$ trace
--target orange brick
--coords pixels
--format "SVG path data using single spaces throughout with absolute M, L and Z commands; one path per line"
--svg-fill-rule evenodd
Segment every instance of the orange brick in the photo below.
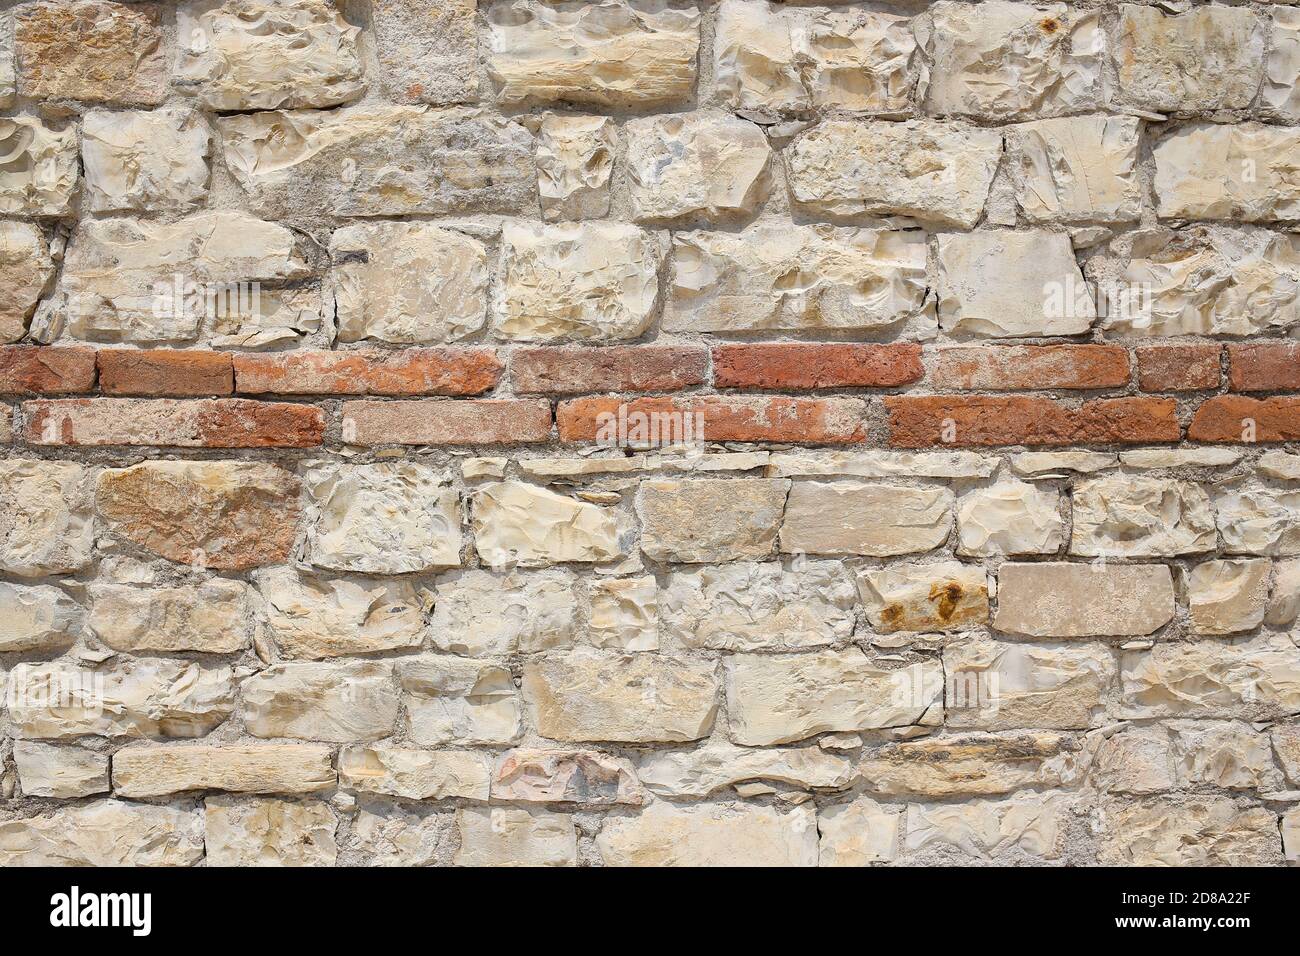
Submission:
M 239 399 L 209 400 L 95 398 L 28 401 L 23 406 L 25 441 L 39 445 L 102 445 L 229 448 L 285 447 L 309 447 L 321 444 L 324 432 L 324 415 L 319 408 L 309 405 L 259 402 Z
M 2 346 L 0 350 L 0 394 L 14 395 L 69 394 L 92 391 L 95 383 L 95 353 L 93 349 L 74 347 L 44 346 Z
M 1290 441 L 1300 440 L 1300 397 L 1273 397 L 1261 400 L 1240 396 L 1217 396 L 1206 401 L 1198 408 L 1188 431 L 1188 438 L 1194 441 L 1243 443 Z
M 708 352 L 702 347 L 679 345 L 645 345 L 616 347 L 543 347 L 518 349 L 511 356 L 511 376 L 515 391 L 521 394 L 572 394 L 610 392 L 671 391 L 704 383 L 707 374 Z
M 1147 392 L 1167 392 L 1217 389 L 1221 381 L 1221 347 L 1216 344 L 1192 344 L 1187 345 L 1149 346 L 1137 348 L 1137 356 L 1140 389 Z
M 1061 446 L 1070 444 L 1176 442 L 1181 436 L 1173 399 L 1141 398 L 1106 399 L 1089 402 L 1076 409 L 1043 397 L 945 396 L 922 397 L 891 396 L 884 399 L 890 418 L 890 443 L 897 447 L 1035 445 Z
M 611 396 L 582 398 L 561 403 L 557 411 L 557 421 L 561 440 L 573 442 L 596 441 L 603 426 L 616 426 L 621 414 L 634 424 L 633 415 L 700 415 L 704 441 L 796 442 L 806 444 L 847 444 L 865 441 L 867 432 L 864 420 L 866 403 L 860 399 L 723 396 L 698 396 L 639 398 Z
M 228 395 L 233 392 L 232 360 L 228 353 L 204 351 L 107 349 L 98 352 L 98 360 L 101 390 L 105 395 L 182 396 Z
M 939 350 L 933 374 L 935 388 L 967 390 L 1091 389 L 1122 387 L 1129 382 L 1129 365 L 1127 351 L 1120 346 L 1100 345 L 1050 345 L 1046 346 L 980 346 L 945 348 Z
M 500 378 L 504 366 L 493 350 L 485 348 L 448 349 L 306 351 L 265 354 L 239 354 L 233 359 L 238 391 L 243 394 L 317 395 L 466 395 L 481 394 L 492 389 Z
M 366 445 L 400 444 L 409 445 L 483 445 L 539 443 L 549 441 L 551 436 L 551 410 L 549 402 L 544 400 L 441 400 L 376 402 L 366 401 L 348 402 L 343 405 L 343 440 L 349 444 Z
M 1230 380 L 1231 388 L 1236 391 L 1276 391 L 1300 389 L 1300 343 L 1258 343 L 1229 346 Z
M 781 390 L 847 387 L 894 387 L 919 380 L 923 374 L 920 346 L 911 344 L 890 345 L 787 343 L 761 343 L 757 344 L 731 344 L 715 347 L 713 353 L 715 385 L 720 388 L 730 387 Z

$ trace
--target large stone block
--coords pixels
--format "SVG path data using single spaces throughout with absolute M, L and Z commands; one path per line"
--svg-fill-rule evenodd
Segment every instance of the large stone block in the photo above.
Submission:
M 83 118 L 82 151 L 90 209 L 100 212 L 133 211 L 156 212 L 188 209 L 201 204 L 208 194 L 208 160 L 212 132 L 198 112 L 171 107 L 147 112 L 91 111 Z
M 197 745 L 149 745 L 124 748 L 113 755 L 113 782 L 116 795 L 135 797 L 153 797 L 198 790 L 218 790 L 240 793 L 268 794 L 277 793 L 306 793 L 332 789 L 337 782 L 329 747 L 310 744 L 201 744 Z
M 878 569 L 866 569 L 859 573 L 859 587 L 868 620 L 877 633 L 962 630 L 986 624 L 989 616 L 989 599 L 986 574 L 983 568 L 951 561 L 932 564 L 890 564 Z
M 141 587 L 98 582 L 90 588 L 91 606 L 89 624 L 98 639 L 113 650 L 137 653 L 172 653 L 180 651 L 227 654 L 238 652 L 249 646 L 252 629 L 250 590 L 243 582 L 214 577 L 199 584 L 170 587 Z
M 169 807 L 137 804 L 112 799 L 57 809 L 46 815 L 0 822 L 0 866 L 190 866 L 202 860 L 204 853 L 204 822 L 201 813 Z
M 17 459 L 0 462 L 0 570 L 24 577 L 77 572 L 90 562 L 94 536 L 91 502 L 91 472 L 80 464 Z
M 1102 808 L 1100 822 L 1102 835 L 1099 850 L 1099 862 L 1112 866 L 1245 866 L 1276 865 L 1282 861 L 1277 816 L 1264 808 L 1239 809 L 1231 798 L 1219 796 L 1189 796 L 1181 799 L 1151 799 L 1113 804 Z
M 1019 207 L 1025 216 L 1035 222 L 1125 222 L 1140 218 L 1142 187 L 1137 175 L 1139 144 L 1139 121 L 1133 117 L 1096 115 L 1042 120 L 1011 127 L 1006 138 Z
M 834 554 L 855 554 L 880 557 L 928 551 L 941 545 L 948 539 L 952 524 L 952 492 L 942 488 L 844 482 L 830 483 L 797 480 L 791 487 L 780 532 L 780 549 L 787 553 Z
M 1136 719 L 1173 717 L 1272 720 L 1300 710 L 1300 648 L 1283 635 L 1266 635 L 1236 642 L 1213 641 L 1159 644 L 1148 651 L 1125 651 L 1121 656 L 1121 694 L 1117 714 L 1123 719 Z
M 715 804 L 681 807 L 658 801 L 635 816 L 607 819 L 596 839 L 597 849 L 607 866 L 745 866 L 768 867 L 816 866 L 818 857 L 818 838 L 814 808 L 809 805 L 788 810 L 739 804 Z
M 1172 556 L 1213 550 L 1218 545 L 1214 513 L 1207 493 L 1197 484 L 1185 481 L 1134 475 L 1114 475 L 1080 482 L 1074 489 L 1071 552 L 1078 555 L 1117 558 Z
M 467 744 L 504 744 L 512 742 L 520 734 L 522 708 L 511 670 L 495 663 L 441 655 L 402 659 L 398 665 L 398 674 L 407 713 L 411 740 L 419 745 L 438 746 L 450 743 Z
M 643 481 L 638 497 L 637 509 L 642 529 L 641 551 L 654 560 L 699 563 L 761 558 L 772 554 L 779 522 L 789 488 L 789 481 L 765 479 L 705 479 L 677 481 L 665 479 Z
M 1036 730 L 1013 733 L 949 736 L 888 744 L 862 760 L 857 767 L 870 792 L 892 796 L 909 795 L 938 798 L 968 795 L 993 795 L 1007 793 L 1026 787 L 1062 787 L 1076 783 L 1082 774 L 1079 743 L 1070 735 Z
M 333 810 L 323 801 L 294 801 L 265 797 L 247 798 L 209 796 L 204 805 L 206 859 L 210 865 L 222 867 L 249 866 L 293 867 L 333 866 L 337 859 L 336 830 L 338 821 Z
M 572 498 L 539 486 L 515 481 L 488 484 L 477 489 L 473 497 L 472 522 L 476 549 L 481 560 L 498 569 L 511 565 L 531 566 L 567 562 L 603 562 L 615 560 L 627 553 L 629 530 L 626 517 L 613 509 Z
M 548 220 L 600 219 L 608 214 L 610 207 L 610 181 L 617 149 L 618 131 L 611 118 L 598 116 L 579 116 L 550 113 L 542 117 L 537 133 L 536 161 L 539 197 L 544 218 Z
M 281 737 L 339 743 L 362 742 L 381 738 L 393 733 L 398 715 L 398 694 L 394 685 L 391 664 L 379 661 L 347 661 L 277 664 L 244 680 L 241 687 L 243 721 L 248 732 L 255 737 L 270 738 Z
M 62 590 L 51 586 L 28 587 L 0 581 L 0 653 L 41 652 L 52 652 L 68 647 L 80 636 L 85 623 L 85 613 L 82 607 Z
M 43 232 L 33 224 L 0 220 L 0 343 L 14 342 L 22 338 L 26 332 L 28 321 L 36 310 L 40 298 L 54 272 L 54 265 Z
M 1154 184 L 1157 214 L 1163 218 L 1264 222 L 1295 219 L 1300 213 L 1300 188 L 1292 174 L 1296 152 L 1300 145 L 1300 130 L 1244 122 L 1236 125 L 1199 123 L 1179 126 L 1152 147 L 1156 166 Z
M 419 648 L 426 631 L 421 601 L 413 586 L 401 580 L 323 580 L 302 576 L 290 568 L 278 568 L 263 572 L 258 581 L 267 631 L 284 658 L 309 660 Z
M 517 572 L 501 574 L 476 569 L 441 578 L 437 585 L 434 610 L 429 629 L 434 645 L 442 650 L 469 657 L 501 656 L 535 652 L 572 645 L 576 629 L 574 591 L 576 583 L 572 574 L 561 570 L 546 570 L 533 574 Z
M 1171 569 L 1163 565 L 1093 565 L 1049 562 L 1028 564 L 1008 563 L 1001 565 L 998 578 L 998 607 L 993 626 L 999 631 L 1037 637 L 1138 636 L 1153 633 L 1173 619 L 1176 607 Z

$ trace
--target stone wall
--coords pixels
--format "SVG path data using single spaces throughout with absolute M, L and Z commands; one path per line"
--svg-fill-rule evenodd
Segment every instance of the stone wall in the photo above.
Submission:
M 1249 3 L 840 3 L 483 0 L 204 0 L 185 2 L 0 2 L 0 501 L 0 863 L 255 864 L 1282 864 L 1300 859 L 1300 243 L 1300 7 Z

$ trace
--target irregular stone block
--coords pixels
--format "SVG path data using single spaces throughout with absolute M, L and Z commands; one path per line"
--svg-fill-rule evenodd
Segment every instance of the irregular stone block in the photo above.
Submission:
M 422 102 L 439 105 L 472 102 L 478 99 L 478 49 L 475 24 L 477 0 L 445 0 L 433 6 L 423 0 L 372 0 L 371 29 L 381 70 L 380 82 L 390 99 L 400 102 Z
M 1208 495 L 1199 485 L 1190 482 L 1135 475 L 1115 475 L 1081 482 L 1075 486 L 1073 494 L 1073 525 L 1070 550 L 1072 554 L 1112 558 L 1169 556 L 1214 550 L 1217 545 L 1214 514 Z
M 659 645 L 657 618 L 657 584 L 653 576 L 590 581 L 589 596 L 590 605 L 587 630 L 587 642 L 597 647 L 625 651 L 657 650 Z
M 0 171 L 0 214 L 29 216 L 63 216 L 69 213 L 78 182 L 78 138 L 75 125 L 57 131 L 37 117 L 22 114 L 0 118 L 0 153 L 5 161 Z M 18 236 L 9 240 L 16 245 Z
M 972 861 L 1018 863 L 1061 859 L 1067 848 L 1067 829 L 1072 815 L 1069 798 L 1061 794 L 1045 795 L 1035 793 L 1018 795 L 1006 800 L 973 800 L 961 803 L 930 804 L 908 803 L 906 810 L 904 846 L 909 858 L 936 863 L 968 863 Z
M 349 837 L 349 847 L 361 853 L 369 865 L 380 867 L 432 866 L 437 864 L 439 843 L 446 840 L 450 822 L 448 814 L 432 813 L 411 813 L 396 805 L 373 803 L 360 808 L 353 819 Z
M 434 645 L 441 650 L 468 657 L 501 656 L 537 652 L 557 647 L 572 646 L 575 634 L 574 575 L 557 569 L 530 574 L 520 573 L 497 574 L 481 570 L 469 570 L 439 580 L 430 631 Z
M 1141 211 L 1141 187 L 1137 175 L 1138 144 L 1138 118 L 1097 115 L 1042 120 L 1011 127 L 1006 135 L 1012 175 L 1017 188 L 1017 203 L 1026 217 L 1035 222 L 1123 222 L 1139 219 Z
M 997 460 L 969 452 L 893 452 L 872 450 L 861 452 L 830 451 L 826 452 L 793 451 L 772 453 L 766 471 L 768 477 L 795 477 L 840 475 L 875 478 L 903 477 L 958 478 L 988 478 L 997 470 Z
M 94 534 L 91 500 L 90 472 L 79 464 L 16 459 L 0 462 L 0 570 L 24 577 L 76 572 L 90 563 Z
M 515 564 L 531 566 L 565 562 L 601 562 L 615 560 L 627 553 L 628 530 L 624 517 L 611 509 L 573 499 L 542 487 L 521 482 L 508 481 L 488 484 L 476 489 L 473 499 L 472 522 L 476 548 L 480 559 L 495 568 Z
M 432 751 L 403 748 L 382 744 L 366 747 L 343 748 L 339 756 L 339 785 L 363 791 L 419 800 L 462 798 L 486 802 L 489 796 L 490 766 L 487 755 L 461 751 Z
M 791 487 L 780 532 L 780 549 L 787 553 L 836 554 L 858 554 L 879 557 L 928 551 L 945 543 L 952 526 L 952 493 L 944 488 L 921 488 L 852 482 L 831 483 L 798 481 Z
M 265 866 L 284 867 L 333 866 L 337 856 L 336 835 L 337 820 L 333 810 L 323 801 L 291 801 L 265 797 L 243 798 L 212 796 L 205 800 L 206 859 L 211 866 Z
M 991 555 L 1056 554 L 1065 542 L 1065 526 L 1059 511 L 1060 496 L 1053 490 L 1046 490 L 1027 482 L 1004 480 L 985 488 L 977 489 L 962 496 L 957 502 L 958 553 L 964 555 Z
M 1152 866 L 1241 866 L 1276 865 L 1282 860 L 1277 817 L 1264 808 L 1239 809 L 1231 798 L 1216 796 L 1187 796 L 1180 800 L 1154 799 L 1114 804 L 1103 808 L 1100 821 L 1102 834 L 1098 858 L 1103 865 Z
M 1277 725 L 1271 728 L 1270 734 L 1275 754 L 1290 784 L 1294 786 L 1300 783 L 1300 723 L 1291 722 Z
M 85 611 L 80 605 L 59 588 L 48 586 L 29 587 L 0 581 L 0 653 L 47 652 L 59 650 L 72 644 L 79 636 L 85 623 Z
M 1092 783 L 1107 792 L 1145 795 L 1174 789 L 1176 785 L 1168 730 L 1165 725 L 1156 724 L 1149 726 L 1129 725 L 1102 740 L 1097 747 L 1090 771 Z
M 1167 565 L 1088 565 L 1050 562 L 1028 564 L 1003 563 L 998 575 L 998 607 L 993 626 L 1003 632 L 1041 637 L 1139 636 L 1153 633 L 1173 619 L 1176 607 L 1172 577 Z
M 135 804 L 109 799 L 83 805 L 59 808 L 47 815 L 0 822 L 0 866 L 191 866 L 204 856 L 204 821 L 199 813 L 170 807 Z
M 928 631 L 952 631 L 987 623 L 989 608 L 986 574 L 981 567 L 947 561 L 935 564 L 892 564 L 882 568 L 862 570 L 858 578 L 859 588 L 868 619 L 877 633 Z
M 999 734 L 973 734 L 888 744 L 860 763 L 858 768 L 870 792 L 889 795 L 914 794 L 929 797 L 1004 794 L 1027 786 L 1068 787 L 1080 777 L 1078 743 L 1070 735 L 1038 730 Z
M 41 229 L 29 223 L 0 221 L 0 343 L 14 342 L 22 338 L 48 282 L 54 273 L 54 265 Z
M 814 808 L 808 805 L 787 810 L 735 803 L 679 806 L 657 801 L 635 816 L 607 818 L 595 842 L 606 866 L 816 866 L 818 855 L 818 838 Z
M 538 809 L 503 807 L 482 808 L 463 807 L 456 810 L 456 823 L 460 838 L 460 846 L 453 861 L 456 866 L 576 866 L 578 862 L 577 834 L 572 815 L 554 813 Z
M 1157 214 L 1163 218 L 1220 220 L 1233 219 L 1248 222 L 1267 222 L 1300 217 L 1300 187 L 1292 178 L 1293 157 L 1300 142 L 1300 130 L 1252 123 L 1229 125 L 1195 123 L 1179 126 L 1152 147 L 1156 166 L 1154 182 Z
M 7 12 L 0 19 L 0 107 L 7 109 L 13 105 L 16 98 L 17 88 L 17 80 L 14 57 L 13 17 Z
M 1271 34 L 1268 54 L 1264 61 L 1264 77 L 1260 95 L 1261 105 L 1278 117 L 1291 121 L 1300 120 L 1300 10 L 1275 5 L 1271 10 Z
M 1121 654 L 1121 697 L 1117 715 L 1124 719 L 1177 717 L 1258 720 L 1276 719 L 1295 712 L 1300 704 L 1300 650 L 1283 635 L 1268 635 L 1234 643 L 1211 641 L 1157 645 L 1148 651 L 1131 651 Z
M 593 804 L 642 804 L 644 794 L 631 763 L 627 759 L 590 751 L 574 751 L 517 749 L 502 755 L 497 761 L 491 785 L 492 799 L 528 802 L 559 802 Z
M 1300 492 L 1271 488 L 1249 488 L 1240 490 L 1229 490 L 1215 498 L 1216 522 L 1227 552 L 1266 555 L 1300 555 Z
M 548 220 L 600 219 L 608 215 L 610 204 L 610 182 L 617 145 L 618 129 L 610 118 L 598 116 L 578 116 L 550 113 L 542 117 L 538 131 L 535 158 L 538 175 L 538 188 L 543 217 Z
M 90 588 L 91 606 L 89 624 L 98 639 L 113 650 L 138 653 L 171 653 L 181 651 L 226 654 L 238 652 L 249 646 L 251 629 L 250 588 L 242 582 L 213 577 L 195 586 L 161 587 L 138 587 L 97 582 Z
M 447 743 L 492 744 L 511 743 L 521 730 L 521 703 L 510 670 L 497 664 L 448 656 L 427 656 L 401 660 L 398 664 L 398 677 L 404 696 L 411 740 L 420 745 L 442 745 Z
M 1278 561 L 1274 566 L 1272 594 L 1266 611 L 1265 622 L 1273 627 L 1286 628 L 1295 623 L 1300 613 L 1300 560 Z
M 83 117 L 82 150 L 90 208 L 95 211 L 158 211 L 185 210 L 202 203 L 207 197 L 211 132 L 199 113 L 172 107 L 146 112 L 91 111 Z
M 866 797 L 860 797 L 849 803 L 832 805 L 822 808 L 818 815 L 819 843 L 819 866 L 832 867 L 859 867 L 877 863 L 891 862 L 896 858 L 899 839 L 902 828 L 904 808 L 881 805 Z
M 653 560 L 698 563 L 760 558 L 772 554 L 780 518 L 789 488 L 789 481 L 765 479 L 696 479 L 692 480 L 647 480 L 642 482 L 637 502 L 637 511 L 642 527 L 641 551 Z
M 385 651 L 418 648 L 424 639 L 425 623 L 420 599 L 412 586 L 404 581 L 322 580 L 301 576 L 288 567 L 263 572 L 258 581 L 268 633 L 284 658 L 312 660 Z
M 1194 633 L 1223 635 L 1253 630 L 1263 622 L 1268 595 L 1271 562 L 1260 560 L 1211 561 L 1193 567 L 1188 579 L 1190 619 Z
M 196 790 L 217 790 L 251 794 L 304 793 L 333 789 L 336 782 L 330 748 L 318 745 L 298 744 L 202 744 L 198 745 L 149 745 L 124 748 L 113 755 L 113 783 L 116 794 L 133 797 L 155 797 Z
M 840 789 L 849 785 L 855 774 L 848 759 L 826 753 L 819 748 L 759 749 L 740 747 L 716 739 L 692 750 L 655 753 L 639 761 L 637 771 L 640 781 L 656 795 L 703 797 L 725 787 L 756 780 L 773 781 L 799 789 Z
M 335 662 L 288 663 L 274 665 L 244 680 L 241 687 L 243 721 L 249 734 L 264 738 L 286 737 L 298 739 L 345 743 L 374 740 L 387 736 L 393 732 L 398 716 L 398 695 L 392 681 L 392 666 L 383 661 L 341 661 Z
M 1176 721 L 1165 725 L 1171 737 L 1170 749 L 1176 776 L 1180 786 L 1210 785 L 1221 789 L 1266 791 L 1281 789 L 1282 778 L 1273 761 L 1273 750 L 1268 736 L 1241 722 L 1211 723 L 1200 721 Z
M 107 756 L 72 746 L 59 747 L 27 741 L 14 741 L 13 756 L 24 796 L 72 799 L 108 792 L 110 788 L 109 775 L 109 761 Z

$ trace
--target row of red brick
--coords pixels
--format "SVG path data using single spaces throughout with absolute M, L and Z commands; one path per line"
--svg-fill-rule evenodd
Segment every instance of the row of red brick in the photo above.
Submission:
M 292 352 L 265 354 L 193 351 L 0 346 L 0 395 L 75 394 L 94 391 L 117 396 L 324 395 L 481 395 L 495 388 L 505 372 L 505 363 L 493 349 L 484 347 Z M 781 391 L 856 387 L 893 388 L 926 381 L 922 347 L 915 344 L 742 343 L 713 348 L 713 386 Z M 672 344 L 616 347 L 547 347 L 515 349 L 510 358 L 511 385 L 517 394 L 575 394 L 609 392 L 669 392 L 709 383 L 709 355 L 705 345 Z M 937 347 L 927 383 L 934 389 L 984 391 L 1123 388 L 1131 382 L 1129 351 L 1118 345 L 1072 345 Z M 1211 343 L 1138 347 L 1135 351 L 1139 387 L 1146 392 L 1175 392 L 1219 389 L 1223 347 Z M 1300 389 L 1300 343 L 1266 342 L 1227 345 L 1230 387 L 1237 391 L 1280 391 Z

